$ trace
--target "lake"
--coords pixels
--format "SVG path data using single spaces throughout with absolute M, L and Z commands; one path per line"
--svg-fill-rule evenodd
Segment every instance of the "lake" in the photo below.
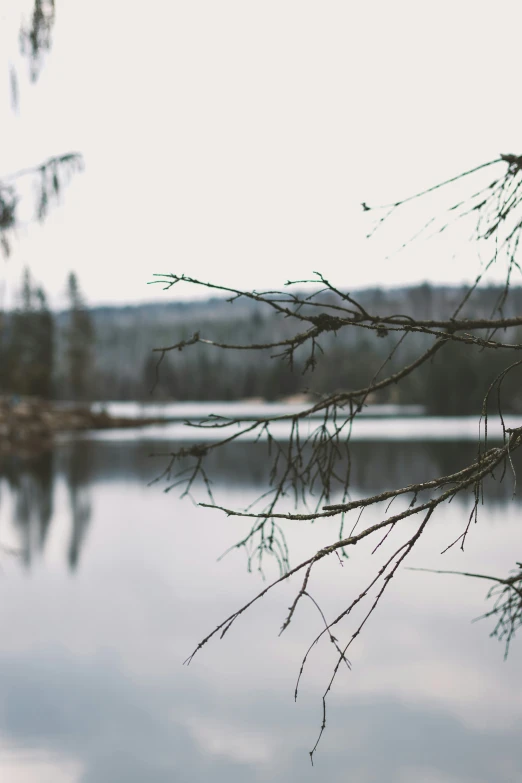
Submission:
M 327 726 L 311 767 L 308 754 L 321 726 L 321 696 L 336 660 L 332 646 L 323 640 L 308 658 L 296 704 L 293 691 L 303 654 L 324 623 L 312 602 L 302 601 L 291 625 L 280 638 L 278 632 L 301 582 L 297 578 L 281 585 L 241 616 L 224 638 L 210 641 L 187 667 L 183 662 L 203 637 L 265 585 L 259 572 L 247 573 L 245 553 L 236 549 L 218 562 L 220 555 L 247 532 L 247 521 L 202 508 L 150 481 L 161 471 L 165 459 L 151 456 L 180 436 L 180 422 L 165 427 L 63 436 L 53 451 L 29 458 L 5 456 L 0 459 L 1 620 L 0 657 L 0 779 L 13 783 L 180 783 L 210 780 L 227 783 L 321 781 L 364 783 L 509 783 L 522 779 L 522 689 L 520 639 L 515 639 L 506 662 L 503 645 L 489 637 L 492 621 L 470 622 L 486 610 L 487 581 L 401 570 L 369 623 L 350 650 L 351 670 L 341 670 L 328 703 Z M 367 420 L 353 443 L 353 489 L 355 497 L 457 470 L 474 457 L 477 422 L 457 420 Z M 472 499 L 458 499 L 437 513 L 409 559 L 409 565 L 506 575 L 520 557 L 520 499 L 512 498 L 513 478 L 507 474 L 503 483 L 492 483 L 463 553 L 455 548 L 439 554 L 465 527 Z M 243 508 L 263 491 L 269 466 L 264 443 L 240 442 L 211 457 L 209 468 L 217 503 Z M 333 556 L 320 562 L 309 589 L 330 619 L 360 592 L 386 554 L 387 543 L 375 554 L 362 542 L 343 563 Z M 315 524 L 288 523 L 287 534 L 292 565 L 335 539 L 339 522 L 331 518 Z M 339 628 L 336 636 L 348 640 L 354 619 Z M 266 562 L 266 579 L 277 577 L 276 564 Z M 377 509 L 365 511 L 365 524 L 380 517 Z M 193 492 L 198 500 L 206 500 L 202 487 Z

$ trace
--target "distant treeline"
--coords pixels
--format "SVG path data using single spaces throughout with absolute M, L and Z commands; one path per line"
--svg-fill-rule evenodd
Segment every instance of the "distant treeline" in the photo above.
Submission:
M 320 343 L 324 353 L 316 352 L 317 364 L 314 371 L 303 373 L 308 355 L 306 351 L 297 354 L 293 372 L 284 359 L 271 357 L 275 351 L 227 351 L 200 344 L 167 353 L 156 373 L 159 354 L 151 351 L 153 347 L 165 347 L 190 338 L 198 330 L 202 337 L 231 343 L 271 343 L 292 334 L 292 323 L 254 302 L 240 299 L 230 304 L 218 298 L 201 302 L 179 302 L 123 308 L 98 308 L 92 311 L 97 337 L 97 370 L 98 396 L 107 399 L 178 400 L 234 400 L 255 397 L 273 400 L 307 391 L 318 394 L 361 388 L 369 383 L 399 339 L 393 332 L 381 338 L 366 330 L 348 329 L 322 336 Z M 505 366 L 506 354 L 501 350 L 484 352 L 478 347 L 454 343 L 446 346 L 433 360 L 395 386 L 373 397 L 373 402 L 424 405 L 429 413 L 443 415 L 480 413 L 485 390 Z M 425 319 L 445 318 L 456 309 L 466 291 L 463 287 L 423 285 L 387 290 L 376 288 L 359 291 L 356 297 L 367 310 L 383 314 L 406 313 Z M 387 373 L 416 358 L 433 340 L 429 336 L 408 334 L 383 372 Z M 479 289 L 461 313 L 463 317 L 489 317 L 497 304 L 502 290 L 499 286 Z M 517 369 L 505 381 L 502 388 L 504 410 L 522 412 L 522 371 Z M 522 288 L 512 288 L 504 310 L 507 315 L 522 312 Z M 522 342 L 522 333 L 510 335 L 509 342 Z
M 227 351 L 200 344 L 167 353 L 158 368 L 159 355 L 151 350 L 189 339 L 198 330 L 202 337 L 230 343 L 270 343 L 292 335 L 292 324 L 253 301 L 237 299 L 232 305 L 221 299 L 191 302 L 170 302 L 121 307 L 86 308 L 74 275 L 69 278 L 69 310 L 54 315 L 49 312 L 42 289 L 33 288 L 26 274 L 17 310 L 4 316 L 2 340 L 3 371 L 1 380 L 3 393 L 38 394 L 59 399 L 134 400 L 233 400 L 257 397 L 271 401 L 306 391 L 318 394 L 367 386 L 399 339 L 393 332 L 380 337 L 366 330 L 348 329 L 322 335 L 315 370 L 304 372 L 308 356 L 305 350 L 296 354 L 293 372 L 283 358 L 270 358 L 275 351 Z M 423 404 L 430 414 L 479 414 L 486 389 L 505 366 L 506 356 L 502 350 L 485 352 L 477 347 L 453 342 L 408 378 L 372 397 L 375 403 Z M 416 318 L 446 318 L 463 298 L 464 288 L 426 285 L 388 290 L 376 288 L 359 291 L 356 297 L 367 310 L 382 314 L 407 313 Z M 433 340 L 427 335 L 408 334 L 382 372 L 388 373 L 417 357 Z M 502 290 L 498 287 L 478 289 L 461 313 L 463 317 L 489 317 L 497 304 Z M 522 370 L 515 369 L 501 387 L 504 411 L 522 412 Z M 522 288 L 512 288 L 503 312 L 508 315 L 522 312 Z M 522 334 L 510 333 L 509 342 L 522 342 Z

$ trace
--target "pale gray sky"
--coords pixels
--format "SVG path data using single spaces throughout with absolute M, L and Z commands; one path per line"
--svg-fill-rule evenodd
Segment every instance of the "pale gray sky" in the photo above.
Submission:
M 369 243 L 363 239 L 370 225 L 359 204 L 392 200 L 505 152 L 520 153 L 520 56 L 514 32 L 522 28 L 522 5 L 514 2 L 376 0 L 363 2 L 332 0 L 153 0 L 58 0 L 53 50 L 35 88 L 22 79 L 20 114 L 10 111 L 8 63 L 18 63 L 16 27 L 18 1 L 2 0 L 0 118 L 3 142 L 0 149 L 0 175 L 63 151 L 80 150 L 85 155 L 86 171 L 75 178 L 45 226 L 24 228 L 12 257 L 3 267 L 3 277 L 11 291 L 23 265 L 28 264 L 59 306 L 67 272 L 75 268 L 90 302 L 132 302 L 162 296 L 146 284 L 154 272 L 174 271 L 246 287 L 275 287 L 320 269 L 341 287 L 412 282 L 421 280 L 458 281 L 475 277 L 477 261 L 466 245 L 440 240 L 385 259 L 403 237 L 407 218 Z M 408 219 L 414 229 L 426 214 L 413 208 Z M 193 296 L 194 290 L 175 290 L 175 296 Z

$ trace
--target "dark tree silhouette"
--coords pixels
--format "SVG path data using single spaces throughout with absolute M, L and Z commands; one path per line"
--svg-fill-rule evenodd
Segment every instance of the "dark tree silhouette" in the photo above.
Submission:
M 67 361 L 70 395 L 75 400 L 85 399 L 89 394 L 91 376 L 94 335 L 92 321 L 80 290 L 76 274 L 72 272 L 68 276 L 67 293 L 69 304 L 69 317 L 67 331 Z
M 54 324 L 53 317 L 47 305 L 46 297 L 42 288 L 34 285 L 28 269 L 23 273 L 23 280 L 19 300 L 19 305 L 10 318 L 8 339 L 6 349 L 6 358 L 3 383 L 6 391 L 22 395 L 29 395 L 49 398 L 52 393 L 52 380 L 54 360 Z

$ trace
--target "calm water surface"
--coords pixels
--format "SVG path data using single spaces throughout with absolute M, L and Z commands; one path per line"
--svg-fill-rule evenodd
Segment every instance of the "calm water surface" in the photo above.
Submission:
M 65 442 L 52 452 L 33 459 L 5 458 L 1 461 L 0 542 L 19 551 L 19 555 L 1 554 L 0 723 L 0 780 L 10 783 L 147 783 L 198 781 L 323 781 L 361 783 L 505 783 L 522 780 L 522 691 L 520 641 L 515 640 L 508 662 L 503 662 L 503 646 L 488 637 L 488 622 L 469 622 L 484 611 L 485 582 L 402 571 L 351 653 L 352 672 L 342 671 L 329 703 L 327 727 L 312 768 L 308 756 L 321 724 L 321 697 L 334 661 L 328 642 L 318 646 L 308 661 L 297 704 L 292 697 L 301 657 L 323 623 L 312 603 L 302 602 L 292 625 L 281 638 L 277 634 L 300 583 L 282 585 L 244 615 L 222 641 L 209 642 L 188 667 L 181 664 L 204 635 L 263 586 L 260 574 L 246 572 L 244 552 L 235 551 L 217 563 L 218 556 L 246 532 L 246 523 L 197 506 L 149 483 L 163 463 L 147 455 L 166 448 L 145 430 L 103 439 L 86 437 Z M 469 503 L 456 501 L 438 514 L 410 558 L 410 565 L 506 574 L 520 557 L 520 501 L 512 501 L 510 477 L 492 487 L 465 551 L 439 552 L 464 529 Z M 374 441 L 354 444 L 354 492 L 366 493 L 455 470 L 474 455 L 474 442 Z M 243 443 L 230 448 L 210 465 L 217 502 L 242 507 L 261 492 L 268 465 L 263 445 Z M 319 565 L 309 588 L 330 619 L 364 588 L 366 579 L 387 554 L 384 548 L 372 556 L 370 546 L 361 546 L 343 566 L 334 558 Z M 308 526 L 293 523 L 288 530 L 292 564 L 335 539 L 337 521 Z M 339 639 L 348 638 L 353 621 L 339 629 Z M 266 577 L 276 577 L 276 567 L 267 563 Z

